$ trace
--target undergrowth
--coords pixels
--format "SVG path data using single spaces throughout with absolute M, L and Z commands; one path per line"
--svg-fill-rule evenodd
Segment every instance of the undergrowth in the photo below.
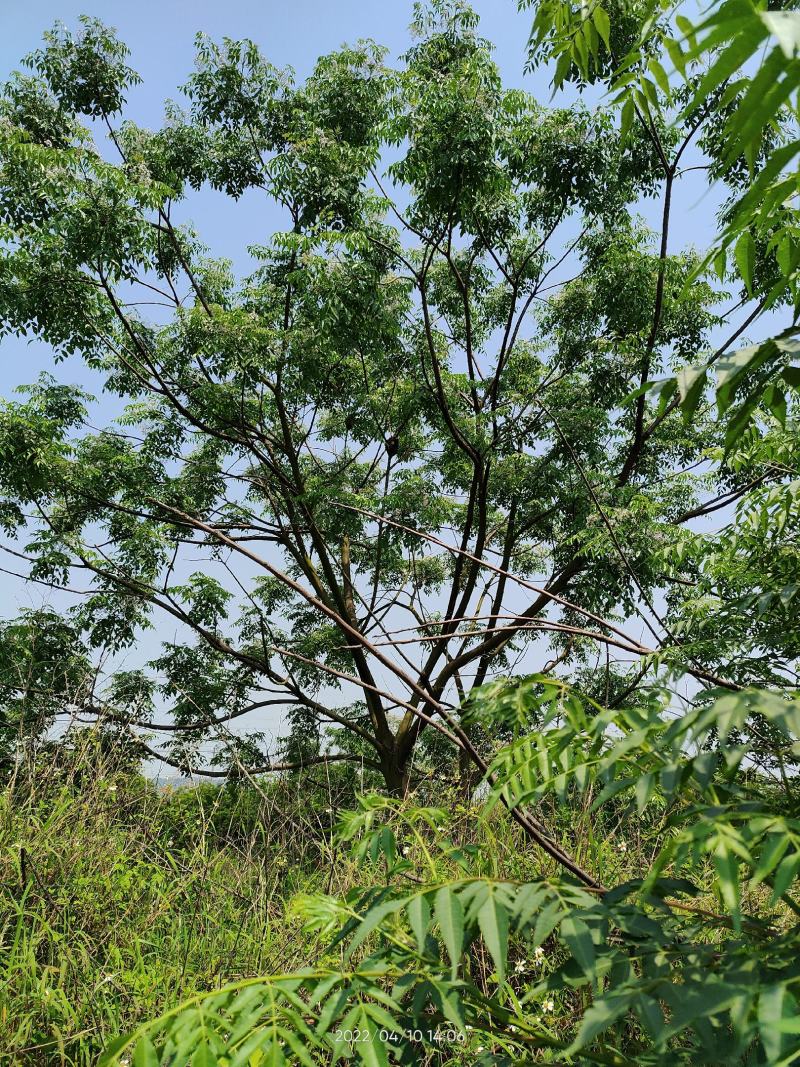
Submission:
M 326 939 L 305 934 L 292 901 L 318 893 L 343 897 L 364 879 L 364 866 L 336 843 L 334 827 L 341 810 L 355 805 L 353 782 L 346 776 L 305 775 L 277 781 L 260 780 L 161 788 L 104 752 L 98 735 L 87 731 L 73 747 L 22 762 L 0 797 L 0 1060 L 4 1065 L 90 1067 L 111 1039 L 193 996 L 248 977 L 296 969 L 318 961 Z M 502 811 L 487 819 L 462 803 L 454 790 L 451 823 L 452 857 L 437 854 L 437 872 L 443 879 L 468 862 L 492 875 L 530 877 L 541 872 L 539 860 L 525 848 Z

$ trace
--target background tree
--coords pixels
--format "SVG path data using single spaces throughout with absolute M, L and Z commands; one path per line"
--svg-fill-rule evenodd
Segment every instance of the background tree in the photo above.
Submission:
M 741 304 L 778 284 L 768 271 L 730 304 L 702 273 L 703 254 L 670 247 L 671 209 L 690 145 L 699 143 L 714 166 L 720 102 L 684 110 L 663 86 L 663 106 L 620 130 L 613 108 L 546 108 L 526 93 L 504 90 L 472 12 L 458 3 L 437 3 L 414 21 L 415 42 L 398 70 L 369 42 L 323 57 L 302 86 L 269 65 L 252 42 L 198 40 L 197 69 L 187 83 L 188 112 L 169 105 L 164 128 L 148 132 L 118 118 L 135 75 L 115 34 L 88 18 L 75 36 L 58 26 L 3 91 L 2 124 L 0 311 L 5 330 L 40 335 L 61 355 L 83 359 L 121 403 L 120 417 L 99 432 L 91 425 L 91 398 L 47 377 L 0 412 L 2 518 L 8 536 L 25 539 L 31 579 L 60 586 L 77 579 L 83 597 L 69 618 L 91 648 L 120 650 L 147 627 L 179 624 L 181 635 L 141 669 L 111 672 L 86 706 L 134 728 L 165 729 L 167 760 L 197 768 L 202 738 L 219 739 L 218 764 L 263 770 L 347 758 L 379 770 L 390 790 L 402 792 L 425 765 L 424 742 L 434 728 L 479 761 L 455 710 L 476 686 L 522 662 L 580 680 L 606 702 L 625 702 L 660 669 L 686 671 L 702 685 L 786 679 L 796 640 L 781 622 L 787 598 L 768 604 L 763 626 L 730 625 L 726 605 L 764 580 L 751 549 L 745 578 L 727 555 L 716 571 L 706 557 L 720 547 L 686 531 L 688 523 L 791 475 L 775 452 L 743 442 L 720 468 L 706 466 L 724 433 L 702 408 L 690 422 L 646 388 L 655 374 L 692 374 L 711 335 L 721 357 L 757 316 Z M 206 183 L 235 199 L 249 189 L 281 205 L 287 226 L 250 250 L 256 266 L 240 280 L 176 220 L 183 192 Z M 231 721 L 268 706 L 282 707 L 295 725 L 288 761 L 229 731 Z M 661 203 L 660 231 L 652 233 L 636 214 L 644 197 Z M 95 146 L 107 134 L 109 158 Z

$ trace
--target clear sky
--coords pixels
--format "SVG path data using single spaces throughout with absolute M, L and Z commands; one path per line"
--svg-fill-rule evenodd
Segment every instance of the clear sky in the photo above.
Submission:
M 277 67 L 293 66 L 299 81 L 309 74 L 318 56 L 361 38 L 372 38 L 389 49 L 393 61 L 410 46 L 408 27 L 414 10 L 411 0 L 292 0 L 287 4 L 271 0 L 28 0 L 0 0 L 0 81 L 5 81 L 12 70 L 20 68 L 22 58 L 40 45 L 42 33 L 58 19 L 73 29 L 81 13 L 95 16 L 114 27 L 131 50 L 130 64 L 140 73 L 143 82 L 130 90 L 125 116 L 140 125 L 154 128 L 162 124 L 164 100 L 182 98 L 179 89 L 193 69 L 195 34 L 201 31 L 216 39 L 250 37 L 257 42 L 268 59 Z M 191 220 L 214 256 L 229 256 L 244 274 L 253 268 L 245 249 L 252 243 L 267 243 L 271 233 L 284 226 L 275 209 L 254 193 L 236 204 L 220 194 L 205 190 L 189 196 L 180 209 L 182 221 Z M 514 0 L 475 0 L 473 5 L 481 16 L 481 33 L 496 45 L 496 56 L 508 84 L 533 88 L 534 78 L 524 74 L 525 48 L 531 16 L 517 12 Z M 10 397 L 19 385 L 33 381 L 41 370 L 53 370 L 60 379 L 79 384 L 96 393 L 98 384 L 75 357 L 54 368 L 50 350 L 38 341 L 5 337 L 0 342 L 0 397 Z M 54 599 L 46 589 L 21 585 L 0 571 L 0 616 L 11 617 L 22 607 Z M 543 96 L 548 94 L 545 76 L 535 78 Z M 97 410 L 101 417 L 112 414 L 102 398 Z M 0 560 L 0 566 L 9 566 L 8 558 Z
M 216 39 L 252 37 L 275 67 L 292 66 L 301 81 L 311 70 L 317 57 L 359 38 L 372 38 L 389 49 L 390 60 L 396 60 L 410 45 L 408 27 L 413 15 L 413 0 L 291 0 L 280 3 L 275 0 L 0 0 L 0 82 L 21 65 L 21 59 L 40 44 L 42 33 L 58 19 L 74 28 L 81 13 L 96 16 L 115 28 L 132 52 L 130 63 L 140 73 L 143 82 L 131 89 L 125 115 L 142 126 L 159 127 L 166 98 L 180 99 L 179 89 L 193 69 L 195 33 L 202 31 Z M 274 208 L 255 192 L 236 203 L 220 194 L 207 190 L 190 194 L 177 213 L 182 221 L 192 221 L 213 255 L 230 257 L 241 273 L 248 273 L 253 263 L 246 254 L 248 244 L 268 243 L 271 234 L 285 224 Z M 524 72 L 531 11 L 518 12 L 515 0 L 471 0 L 481 19 L 480 32 L 495 45 L 495 56 L 506 85 L 525 88 L 545 101 L 550 97 L 547 71 Z M 677 191 L 670 229 L 670 251 L 693 244 L 707 248 L 716 230 L 715 214 L 720 200 L 718 191 L 704 189 L 704 173 L 683 178 Z M 20 384 L 33 381 L 41 370 L 53 370 L 52 355 L 44 344 L 23 339 L 0 339 L 0 397 L 9 397 Z M 15 606 L 31 602 L 33 591 L 9 584 L 0 572 L 0 616 L 15 614 Z M 56 367 L 58 378 L 97 388 L 76 357 Z M 661 207 L 657 200 L 642 204 L 642 213 L 655 225 Z M 756 339 L 782 327 L 784 322 L 763 322 Z M 111 414 L 102 398 L 98 407 L 101 417 Z
M 300 80 L 310 72 L 317 57 L 345 43 L 369 36 L 389 49 L 390 59 L 396 59 L 410 46 L 408 28 L 414 9 L 410 0 L 292 0 L 286 4 L 271 0 L 51 0 L 0 0 L 0 80 L 4 80 L 26 54 L 40 45 L 42 32 L 58 19 L 73 28 L 80 14 L 96 15 L 115 28 L 132 51 L 131 63 L 144 80 L 130 91 L 126 116 L 142 126 L 159 127 L 166 98 L 180 99 L 179 89 L 193 68 L 194 35 L 200 30 L 219 40 L 222 36 L 253 38 L 276 67 L 293 66 Z M 284 226 L 275 209 L 254 193 L 237 203 L 207 189 L 189 197 L 180 209 L 181 221 L 191 220 L 213 255 L 230 257 L 243 274 L 252 264 L 245 251 L 248 244 L 267 243 L 272 232 Z M 495 45 L 495 55 L 506 85 L 526 88 L 544 100 L 550 99 L 547 71 L 525 74 L 526 45 L 531 19 L 530 11 L 518 12 L 515 0 L 471 0 L 481 19 L 480 32 Z M 682 181 L 671 225 L 671 246 L 705 245 L 713 238 L 718 197 L 704 189 L 701 175 Z M 9 338 L 0 341 L 0 396 L 8 396 L 18 384 L 33 380 L 41 369 L 50 369 L 52 362 L 44 345 Z M 91 386 L 77 360 L 59 369 L 59 375 Z M 655 201 L 642 206 L 645 215 L 655 223 L 660 205 Z
M 164 99 L 181 97 L 178 90 L 193 68 L 194 35 L 200 30 L 219 40 L 222 36 L 253 38 L 274 66 L 293 66 L 300 80 L 310 72 L 317 57 L 357 38 L 372 38 L 389 49 L 390 59 L 396 59 L 410 46 L 408 27 L 414 10 L 411 0 L 296 0 L 286 3 L 264 0 L 69 0 L 0 0 L 0 77 L 3 81 L 24 55 L 38 46 L 42 32 L 58 19 L 74 27 L 80 14 L 96 15 L 115 28 L 132 51 L 131 63 L 144 80 L 130 91 L 126 116 L 143 126 L 156 127 L 162 123 Z M 531 11 L 518 12 L 515 0 L 471 0 L 481 18 L 480 33 L 495 45 L 495 56 L 507 87 L 523 87 L 546 101 L 550 95 L 547 72 L 525 73 L 526 44 L 531 21 Z M 235 205 L 207 192 L 189 202 L 189 214 L 214 255 L 226 255 L 245 267 L 244 248 L 271 228 L 261 200 Z M 676 246 L 690 242 L 702 243 L 713 236 L 716 197 L 705 195 L 699 179 L 685 190 L 686 210 L 673 217 L 673 235 Z M 8 352 L 0 356 L 0 391 L 9 383 Z

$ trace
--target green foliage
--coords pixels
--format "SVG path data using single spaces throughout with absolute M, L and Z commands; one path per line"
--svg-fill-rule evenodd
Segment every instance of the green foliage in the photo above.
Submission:
M 59 742 L 26 747 L 0 797 L 0 1058 L 21 1067 L 95 1067 L 104 1046 L 115 1036 L 199 992 L 211 992 L 222 983 L 275 966 L 300 967 L 308 961 L 298 922 L 286 914 L 290 894 L 348 886 L 351 865 L 340 860 L 335 881 L 329 882 L 332 816 L 324 809 L 352 802 L 352 786 L 332 772 L 329 781 L 308 776 L 299 782 L 157 787 L 138 774 L 139 757 L 107 733 L 75 729 Z
M 797 1059 L 800 715 L 797 700 L 798 450 L 794 330 L 735 353 L 735 341 L 764 310 L 796 306 L 797 14 L 739 0 L 712 7 L 695 27 L 669 4 L 538 2 L 533 15 L 532 61 L 554 61 L 554 88 L 606 84 L 611 103 L 550 107 L 503 84 L 473 13 L 458 0 L 416 8 L 412 46 L 395 69 L 370 41 L 321 58 L 304 83 L 270 65 L 251 41 L 197 39 L 197 69 L 157 132 L 117 119 L 136 76 L 116 35 L 89 18 L 76 36 L 57 27 L 0 99 L 0 330 L 43 338 L 59 357 L 81 358 L 122 410 L 98 431 L 90 397 L 48 376 L 0 407 L 0 523 L 37 583 L 84 586 L 65 616 L 36 612 L 5 625 L 0 667 L 3 769 L 10 781 L 0 828 L 15 843 L 1 888 L 15 1014 L 0 1010 L 13 1049 L 83 1066 L 112 1035 L 102 1062 L 162 1067 L 330 1062 L 480 1064 L 539 1062 L 789 1064 Z M 255 268 L 242 279 L 173 220 L 187 190 L 207 185 L 231 197 L 266 196 L 285 213 L 285 229 L 249 249 Z M 669 214 L 691 150 L 728 194 L 712 250 L 672 249 Z M 226 784 L 158 798 L 131 770 L 142 752 L 218 775 Z M 105 722 L 88 763 L 44 736 L 68 715 Z M 134 670 L 97 670 L 166 617 L 176 634 Z M 275 753 L 261 731 L 235 734 L 230 722 L 275 706 L 291 726 Z M 33 738 L 52 763 L 52 785 L 37 796 L 23 760 Z M 111 966 L 134 997 L 97 995 L 96 968 Z M 663 221 L 654 234 L 636 216 L 644 198 L 659 197 Z M 333 821 L 365 781 L 386 786 Z M 717 419 L 705 404 L 710 366 L 717 371 Z M 466 803 L 479 772 L 489 797 L 481 809 Z M 49 1003 L 59 944 L 71 948 Z M 721 530 L 691 523 L 724 512 Z M 70 827 L 68 855 L 53 850 Z M 267 787 L 261 771 L 287 775 Z
M 304 83 L 271 66 L 252 41 L 197 39 L 197 64 L 185 87 L 185 110 L 170 104 L 163 127 L 149 132 L 118 116 L 135 76 L 114 33 L 89 19 L 76 36 L 57 28 L 29 61 L 33 75 L 12 75 L 0 101 L 0 330 L 44 338 L 61 357 L 82 358 L 120 410 L 97 429 L 93 400 L 50 378 L 0 408 L 0 519 L 34 580 L 79 590 L 84 598 L 67 610 L 65 624 L 108 664 L 146 630 L 171 634 L 131 690 L 127 673 L 100 672 L 83 712 L 161 729 L 161 753 L 181 770 L 198 766 L 201 741 L 212 743 L 208 766 L 245 770 L 348 759 L 380 774 L 394 792 L 443 763 L 432 735 L 445 713 L 519 657 L 555 657 L 575 681 L 621 620 L 647 616 L 655 643 L 622 642 L 650 665 L 754 683 L 772 678 L 782 649 L 769 645 L 750 673 L 740 666 L 741 640 L 710 640 L 708 625 L 673 642 L 673 627 L 689 625 L 693 556 L 672 552 L 687 516 L 702 513 L 730 489 L 728 470 L 710 478 L 699 465 L 721 445 L 722 431 L 701 407 L 684 423 L 664 386 L 656 406 L 645 386 L 660 374 L 700 383 L 699 353 L 730 316 L 701 252 L 668 247 L 669 200 L 687 143 L 697 139 L 713 166 L 724 158 L 714 136 L 725 103 L 700 113 L 654 82 L 666 105 L 620 130 L 619 105 L 546 107 L 529 94 L 505 88 L 473 13 L 462 3 L 440 1 L 416 11 L 412 45 L 397 68 L 369 41 L 321 58 Z M 250 247 L 254 269 L 244 278 L 210 256 L 190 226 L 177 224 L 185 192 L 206 184 L 237 200 L 247 191 L 281 207 L 286 227 Z M 271 752 L 260 729 L 238 741 L 226 724 L 267 707 L 281 708 L 295 732 Z M 589 58 L 615 43 L 615 13 L 595 7 L 578 55 L 581 84 L 593 72 Z M 744 284 L 762 297 L 773 283 L 756 236 L 737 255 Z M 561 48 L 557 5 L 542 4 L 535 17 L 542 52 Z M 642 199 L 665 195 L 662 233 L 651 232 L 636 215 Z M 758 456 L 749 477 L 781 485 L 788 472 Z M 669 616 L 654 626 L 650 607 L 669 596 Z M 769 401 L 782 418 L 787 394 L 775 387 Z M 621 16 L 626 40 L 637 11 Z M 101 125 L 110 143 L 94 144 Z
M 792 2 L 771 10 L 755 0 L 731 0 L 711 5 L 694 24 L 677 6 L 658 0 L 606 10 L 600 3 L 577 5 L 557 1 L 537 4 L 530 44 L 532 61 L 556 60 L 553 86 L 558 89 L 570 77 L 584 82 L 607 81 L 621 110 L 622 129 L 627 137 L 637 121 L 656 128 L 672 112 L 701 130 L 700 141 L 709 153 L 711 177 L 726 182 L 732 193 L 721 214 L 719 240 L 706 257 L 723 281 L 738 272 L 747 296 L 759 300 L 758 312 L 790 300 L 794 305 L 794 321 L 800 308 L 797 277 L 800 252 L 797 206 L 798 98 L 800 91 L 800 14 Z M 754 420 L 762 407 L 784 423 L 788 397 L 798 384 L 796 329 L 720 360 L 720 352 L 710 360 L 718 365 L 717 396 L 720 415 L 727 415 L 729 446 Z M 687 419 L 695 411 L 707 378 L 704 371 L 679 384 Z M 701 131 L 703 116 L 713 110 L 718 116 L 715 129 Z M 741 389 L 740 403 L 732 404 L 737 387 Z M 659 62 L 669 56 L 669 71 Z
M 5 777 L 14 766 L 16 749 L 21 739 L 43 733 L 63 710 L 65 703 L 81 703 L 91 691 L 93 666 L 76 639 L 75 629 L 54 611 L 41 609 L 28 611 L 16 619 L 0 623 L 0 767 Z
M 353 890 L 344 898 L 303 896 L 294 905 L 310 932 L 332 937 L 326 953 L 341 962 L 239 983 L 170 1013 L 114 1043 L 103 1062 L 114 1065 L 134 1048 L 164 1066 L 188 1063 L 201 1047 L 219 1064 L 297 1062 L 413 1063 L 431 1055 L 439 1063 L 505 1063 L 536 1054 L 543 1063 L 566 1056 L 599 1063 L 725 1062 L 790 1063 L 799 1052 L 795 1025 L 800 982 L 797 966 L 799 905 L 792 895 L 800 873 L 800 822 L 789 813 L 796 811 L 796 778 L 783 776 L 783 788 L 749 763 L 749 746 L 740 742 L 744 724 L 755 719 L 784 767 L 800 758 L 800 710 L 796 700 L 762 692 L 709 697 L 677 719 L 667 713 L 662 693 L 644 707 L 607 710 L 548 679 L 537 677 L 524 682 L 515 695 L 543 720 L 541 728 L 500 750 L 490 771 L 494 799 L 587 811 L 595 822 L 611 811 L 618 849 L 628 844 L 636 823 L 642 836 L 637 863 L 647 854 L 647 871 L 593 893 L 554 876 L 516 881 L 474 873 L 441 881 L 443 860 L 480 869 L 479 853 L 461 854 L 443 834 L 449 822 L 445 812 L 369 795 L 340 822 L 340 840 L 352 841 L 356 862 L 384 865 L 385 881 Z M 499 688 L 492 684 L 475 695 L 476 704 L 503 715 Z

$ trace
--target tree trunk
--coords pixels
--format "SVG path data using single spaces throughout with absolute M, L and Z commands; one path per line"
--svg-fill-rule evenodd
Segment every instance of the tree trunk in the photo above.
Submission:
M 472 795 L 475 769 L 469 752 L 462 748 L 458 752 L 459 772 L 459 784 L 463 799 L 464 805 L 469 805 Z
M 392 752 L 381 758 L 381 769 L 387 789 L 390 795 L 402 798 L 408 795 L 409 789 L 409 776 L 407 766 L 401 763 L 396 752 Z

